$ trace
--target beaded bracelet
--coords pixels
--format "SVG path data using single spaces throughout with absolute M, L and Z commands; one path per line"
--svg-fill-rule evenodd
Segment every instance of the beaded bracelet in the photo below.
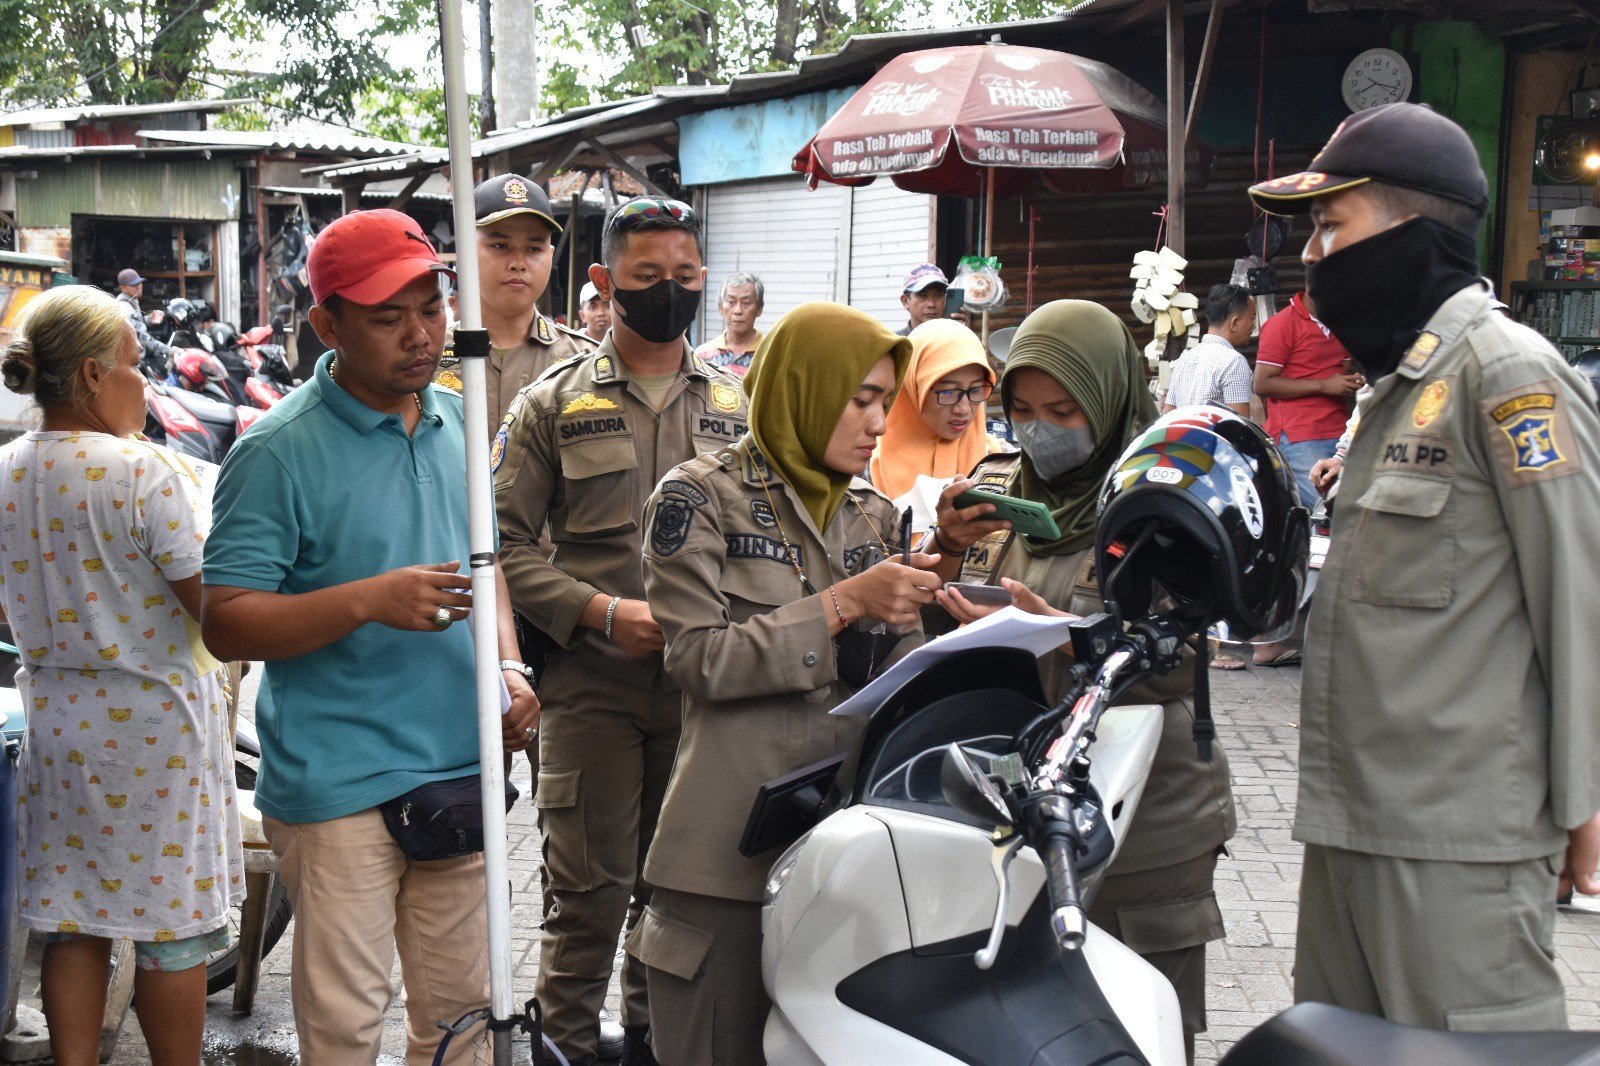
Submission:
M 605 614 L 604 627 L 604 635 L 608 641 L 612 641 L 613 623 L 615 614 L 617 607 L 620 602 L 620 597 L 613 597 L 608 606 Z
M 849 623 L 843 611 L 835 590 L 835 586 L 831 585 L 826 588 L 829 594 L 837 617 L 841 624 L 848 627 Z

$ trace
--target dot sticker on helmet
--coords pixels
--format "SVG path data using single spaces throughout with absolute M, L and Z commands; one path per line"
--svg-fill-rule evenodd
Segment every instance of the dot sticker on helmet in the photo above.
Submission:
M 1183 472 L 1174 467 L 1162 467 L 1158 466 L 1149 468 L 1145 473 L 1146 479 L 1152 483 L 1163 484 L 1179 484 L 1183 479 Z
M 1234 501 L 1238 506 L 1247 528 L 1253 537 L 1260 538 L 1264 531 L 1264 514 L 1259 495 L 1247 470 L 1241 467 L 1235 466 L 1230 469 Z

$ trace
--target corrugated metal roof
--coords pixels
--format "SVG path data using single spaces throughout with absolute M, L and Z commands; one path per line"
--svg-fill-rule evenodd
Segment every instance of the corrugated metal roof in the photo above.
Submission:
M 631 99 L 603 109 L 584 108 L 578 118 L 564 116 L 529 127 L 516 127 L 473 141 L 472 158 L 481 159 L 508 151 L 551 141 L 623 120 L 630 120 L 667 107 L 682 97 L 651 96 Z M 346 177 L 409 173 L 443 168 L 449 162 L 447 149 L 437 148 L 375 162 L 346 163 L 307 168 L 304 173 L 322 175 L 331 181 Z M 708 93 L 726 90 L 724 86 L 699 87 Z
M 137 135 L 147 142 L 167 142 L 190 145 L 218 145 L 267 151 L 311 151 L 350 155 L 389 156 L 415 153 L 422 148 L 418 145 L 364 136 L 337 130 L 286 130 L 238 131 L 213 129 L 201 131 L 141 130 Z
M 324 197 L 338 198 L 343 195 L 341 190 L 332 187 L 260 186 L 260 192 L 270 195 Z M 397 194 L 397 190 L 379 189 L 368 186 L 362 190 L 361 196 L 365 199 L 388 201 L 393 199 Z M 411 199 L 415 201 L 446 203 L 451 201 L 450 193 L 426 192 L 419 191 L 412 194 Z
M 170 146 L 160 147 L 118 144 L 113 145 L 43 147 L 12 146 L 0 149 L 0 169 L 8 169 L 22 163 L 83 158 L 144 159 L 166 160 L 185 159 L 207 159 L 214 156 L 225 157 L 253 154 L 257 149 L 218 145 Z
M 232 99 L 228 100 L 198 100 L 132 105 L 87 105 L 33 109 L 0 114 L 0 125 L 21 126 L 50 122 L 70 122 L 116 118 L 125 118 L 188 111 L 212 113 L 243 105 L 252 105 L 262 102 L 255 99 Z

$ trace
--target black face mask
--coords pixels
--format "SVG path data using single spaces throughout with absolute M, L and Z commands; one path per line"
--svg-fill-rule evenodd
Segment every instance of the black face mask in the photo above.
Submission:
M 620 309 L 619 318 L 629 329 L 648 342 L 666 344 L 682 337 L 694 320 L 700 304 L 701 292 L 688 289 L 672 279 L 664 279 L 645 289 L 625 289 L 613 286 L 612 299 Z
M 1307 288 L 1317 316 L 1359 364 L 1372 382 L 1395 370 L 1402 356 L 1446 299 L 1479 280 L 1476 238 L 1429 219 L 1417 218 L 1348 246 L 1311 265 L 1307 270 Z

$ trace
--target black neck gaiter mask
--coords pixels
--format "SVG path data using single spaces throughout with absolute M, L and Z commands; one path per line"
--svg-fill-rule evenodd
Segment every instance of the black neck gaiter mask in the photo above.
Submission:
M 1360 365 L 1370 382 L 1393 372 L 1403 355 L 1446 299 L 1479 280 L 1476 238 L 1429 219 L 1417 218 L 1348 246 L 1307 267 L 1307 288 L 1318 317 Z

